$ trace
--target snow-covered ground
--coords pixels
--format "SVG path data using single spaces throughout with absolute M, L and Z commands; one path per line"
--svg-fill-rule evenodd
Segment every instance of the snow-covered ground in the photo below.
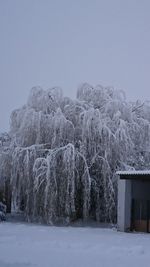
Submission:
M 146 234 L 136 234 L 120 233 L 115 230 L 85 227 L 58 227 L 40 226 L 31 224 L 15 223 L 8 222 L 6 223 L 0 223 L 0 267 L 80 267 L 135 267 L 141 266 L 150 267 L 150 235 Z

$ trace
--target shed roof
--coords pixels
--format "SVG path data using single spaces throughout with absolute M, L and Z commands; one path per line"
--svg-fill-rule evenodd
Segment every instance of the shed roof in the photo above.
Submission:
M 116 174 L 121 175 L 150 175 L 150 170 L 131 170 L 127 171 L 117 171 Z
M 118 174 L 120 177 L 120 179 L 130 179 L 128 180 L 135 179 L 142 180 L 146 180 L 150 181 L 150 170 L 137 170 L 139 171 L 133 170 L 129 170 L 131 171 L 117 171 L 116 174 Z

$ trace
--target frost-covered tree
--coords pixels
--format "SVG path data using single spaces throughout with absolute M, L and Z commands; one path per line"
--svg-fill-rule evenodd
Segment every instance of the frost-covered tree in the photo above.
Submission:
M 5 132 L 0 134 L 0 202 L 7 204 L 7 211 L 10 212 L 11 206 L 11 167 L 12 167 L 11 162 L 12 157 L 11 156 L 11 148 L 10 143 L 11 145 L 11 139 L 8 133 Z
M 12 112 L 11 119 L 10 134 L 10 142 L 6 150 L 1 147 L 0 154 L 0 184 L 4 186 L 4 182 L 7 178 L 10 184 L 12 199 L 12 206 L 15 211 L 22 210 L 28 220 L 37 221 L 42 221 L 50 224 L 60 222 L 68 222 L 80 218 L 84 219 L 93 218 L 98 221 L 116 221 L 116 200 L 117 182 L 115 174 L 116 170 L 120 169 L 134 168 L 138 169 L 150 168 L 149 164 L 150 160 L 150 107 L 149 102 L 143 103 L 139 101 L 132 103 L 127 102 L 125 96 L 124 92 L 116 90 L 110 87 L 106 87 L 99 86 L 93 87 L 88 84 L 82 84 L 77 91 L 77 99 L 73 100 L 63 96 L 62 90 L 58 87 L 47 90 L 37 87 L 33 88 L 30 93 L 27 102 L 23 107 Z

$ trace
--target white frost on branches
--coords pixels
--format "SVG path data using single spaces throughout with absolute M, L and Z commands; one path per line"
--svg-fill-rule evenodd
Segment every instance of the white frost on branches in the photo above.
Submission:
M 127 102 L 124 93 L 109 87 L 98 86 L 94 87 L 88 84 L 84 84 L 77 90 L 77 99 L 73 100 L 63 96 L 62 90 L 56 87 L 48 90 L 44 90 L 40 87 L 36 87 L 31 90 L 27 103 L 23 107 L 12 112 L 11 118 L 10 141 L 6 147 L 1 145 L 0 152 L 0 187 L 4 188 L 6 184 L 4 181 L 8 181 L 12 194 L 13 210 L 22 210 L 28 220 L 42 221 L 50 224 L 60 222 L 67 222 L 81 218 L 86 219 L 93 218 L 99 221 L 116 221 L 116 193 L 117 183 L 115 173 L 119 168 L 131 168 L 140 169 L 149 168 L 150 156 L 150 107 L 149 102 L 143 103 L 139 101 L 132 103 Z

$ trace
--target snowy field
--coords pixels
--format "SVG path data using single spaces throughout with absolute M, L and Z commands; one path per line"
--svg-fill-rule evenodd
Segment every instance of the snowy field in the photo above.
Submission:
M 146 234 L 135 234 L 119 233 L 115 230 L 109 229 L 104 229 L 85 227 L 80 228 L 78 227 L 53 227 L 19 223 L 0 223 L 0 267 L 33 267 L 31 266 L 40 267 L 131 267 L 142 267 L 140 266 L 149 267 L 150 265 L 150 235 Z

